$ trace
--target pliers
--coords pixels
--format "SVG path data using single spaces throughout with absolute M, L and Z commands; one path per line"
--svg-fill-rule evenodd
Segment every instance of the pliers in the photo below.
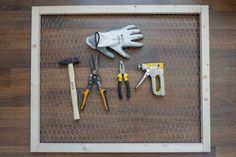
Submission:
M 82 104 L 80 109 L 82 110 L 80 111 L 84 110 L 84 108 L 86 104 L 87 97 L 89 94 L 94 84 L 96 84 L 100 92 L 103 102 L 104 107 L 106 111 L 109 111 L 107 98 L 106 93 L 106 88 L 105 90 L 102 86 L 101 77 L 98 72 L 99 67 L 98 58 L 97 56 L 93 56 L 92 54 L 90 61 L 91 74 L 89 75 L 87 87 L 86 88 L 83 92 L 83 97 Z
M 119 73 L 117 77 L 118 77 L 118 95 L 121 100 L 123 98 L 122 91 L 122 82 L 123 78 L 126 85 L 126 97 L 129 99 L 131 96 L 131 91 L 129 82 L 128 75 L 125 71 L 125 67 L 124 66 L 123 61 L 120 61 L 119 68 Z

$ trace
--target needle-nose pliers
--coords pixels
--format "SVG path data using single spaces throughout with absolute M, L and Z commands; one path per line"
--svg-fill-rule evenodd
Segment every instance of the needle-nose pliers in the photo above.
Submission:
M 129 81 L 128 75 L 125 71 L 125 69 L 123 61 L 120 61 L 119 68 L 119 73 L 117 77 L 118 77 L 118 95 L 121 100 L 123 98 L 122 91 L 122 81 L 124 78 L 124 81 L 126 85 L 126 97 L 129 99 L 131 96 L 131 91 Z

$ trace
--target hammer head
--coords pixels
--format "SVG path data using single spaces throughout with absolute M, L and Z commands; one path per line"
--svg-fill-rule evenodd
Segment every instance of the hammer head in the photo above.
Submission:
M 76 57 L 66 58 L 64 60 L 57 62 L 60 64 L 66 65 L 71 64 L 76 64 L 80 62 L 80 60 L 79 56 L 74 56 Z

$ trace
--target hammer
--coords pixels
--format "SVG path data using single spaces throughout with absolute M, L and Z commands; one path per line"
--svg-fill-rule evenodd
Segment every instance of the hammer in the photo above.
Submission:
M 71 93 L 72 104 L 74 120 L 76 120 L 80 119 L 78 107 L 78 105 L 77 92 L 75 82 L 74 69 L 73 64 L 76 64 L 80 62 L 80 60 L 79 56 L 77 56 L 70 58 L 65 58 L 64 60 L 57 62 L 60 64 L 64 65 L 68 65 L 68 71 L 70 83 L 70 87 Z

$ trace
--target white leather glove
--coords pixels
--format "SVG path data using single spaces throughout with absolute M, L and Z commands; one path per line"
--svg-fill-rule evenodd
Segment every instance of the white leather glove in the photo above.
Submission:
M 102 53 L 103 54 L 110 58 L 115 58 L 115 55 L 106 48 L 110 48 L 112 49 L 122 56 L 127 59 L 131 58 L 130 57 L 123 49 L 123 48 L 130 47 L 142 47 L 143 45 L 142 43 L 136 42 L 133 40 L 138 40 L 143 38 L 143 35 L 142 35 L 140 30 L 134 25 L 128 25 L 128 26 L 106 32 L 98 32 L 86 38 L 86 42 L 91 48 L 96 49 Z

